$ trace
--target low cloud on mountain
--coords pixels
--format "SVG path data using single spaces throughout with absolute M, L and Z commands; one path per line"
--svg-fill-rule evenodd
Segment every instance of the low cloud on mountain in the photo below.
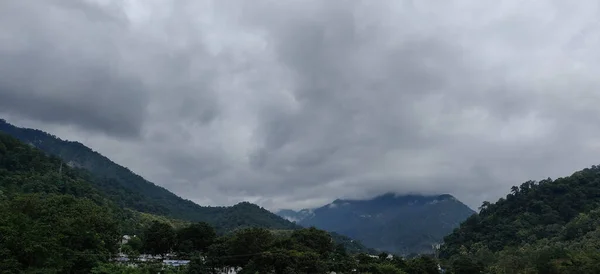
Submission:
M 508 192 L 510 186 L 527 180 L 568 175 L 573 171 L 599 163 L 598 121 L 600 54 L 600 4 L 595 1 L 452 1 L 257 1 L 59 0 L 37 1 L 6 0 L 0 2 L 0 115 L 16 125 L 39 128 L 66 139 L 78 140 L 154 182 L 200 204 L 230 204 L 246 199 L 272 209 L 314 207 L 339 197 L 360 198 L 392 191 L 403 193 L 451 193 L 475 208 L 484 200 L 494 200 Z

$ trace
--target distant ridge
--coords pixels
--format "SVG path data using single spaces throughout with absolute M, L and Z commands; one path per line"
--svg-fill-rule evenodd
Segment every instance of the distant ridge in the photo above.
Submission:
M 304 209 L 299 211 L 287 210 L 281 210 L 277 212 L 278 215 L 305 227 L 314 226 L 318 228 L 339 233 L 361 241 L 365 246 L 385 251 L 406 255 L 413 253 L 432 253 L 432 245 L 441 243 L 444 237 L 458 227 L 460 223 L 475 213 L 474 211 L 451 195 L 447 194 L 427 196 L 419 195 L 399 195 L 395 193 L 386 193 L 371 199 L 361 200 L 337 199 L 331 203 L 315 209 Z

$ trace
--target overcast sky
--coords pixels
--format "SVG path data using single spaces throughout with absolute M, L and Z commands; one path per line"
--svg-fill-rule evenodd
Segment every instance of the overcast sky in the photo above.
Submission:
M 485 200 L 495 201 L 513 186 L 530 179 L 557 178 L 600 162 L 600 2 L 595 0 L 562 1 L 480 0 L 380 0 L 300 0 L 177 0 L 1 0 L 0 5 L 0 116 L 17 125 L 42 129 L 65 139 L 80 141 L 153 182 L 202 205 L 226 205 L 248 200 L 270 209 L 320 206 L 337 198 L 363 198 L 391 191 L 402 193 L 451 193 L 475 209 Z

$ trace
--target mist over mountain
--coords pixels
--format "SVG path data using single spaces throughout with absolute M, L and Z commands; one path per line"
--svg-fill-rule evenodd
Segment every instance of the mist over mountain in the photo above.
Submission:
M 402 254 L 419 253 L 428 253 L 432 251 L 432 245 L 441 243 L 443 237 L 452 232 L 463 221 L 476 212 L 449 194 L 431 196 L 413 195 L 399 195 L 392 193 L 388 193 L 368 200 L 346 200 L 338 199 L 326 205 L 315 209 L 291 210 L 281 210 L 276 213 L 282 217 L 305 227 L 313 226 L 322 229 L 339 233 L 358 240 L 368 247 Z

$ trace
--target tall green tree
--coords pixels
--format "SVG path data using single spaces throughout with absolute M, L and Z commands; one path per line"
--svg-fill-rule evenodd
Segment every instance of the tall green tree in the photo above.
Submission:
M 327 256 L 334 251 L 335 247 L 335 243 L 329 234 L 325 231 L 321 230 L 311 227 L 312 228 L 298 230 L 294 231 L 291 237 L 293 240 L 309 249 L 316 251 L 319 255 L 324 257 Z
M 190 254 L 195 252 L 199 252 L 204 253 L 207 251 L 209 246 L 213 244 L 217 236 L 214 228 L 208 224 L 204 222 L 192 224 L 177 231 L 177 251 L 183 253 Z
M 172 250 L 176 243 L 176 233 L 174 229 L 169 224 L 160 222 L 155 220 L 146 230 L 143 234 L 142 238 L 142 242 L 143 250 L 148 253 L 154 255 L 159 255 L 163 256 L 168 253 Z
M 269 250 L 275 239 L 271 232 L 265 229 L 259 228 L 250 228 L 237 231 L 234 236 L 229 239 L 228 242 L 229 251 L 231 256 L 228 262 L 231 266 L 235 266 L 244 267 L 254 258 Z

